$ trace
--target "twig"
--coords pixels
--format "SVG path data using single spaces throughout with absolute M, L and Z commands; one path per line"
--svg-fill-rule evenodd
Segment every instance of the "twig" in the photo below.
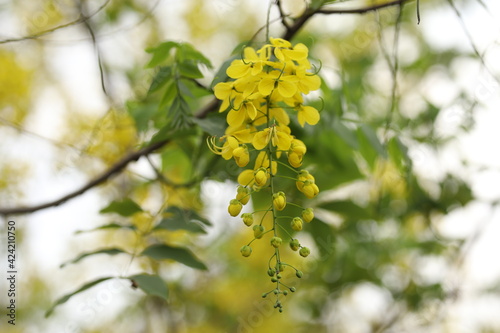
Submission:
M 283 25 L 287 30 L 288 28 L 289 30 L 290 26 L 286 20 L 286 16 L 282 7 L 282 3 L 280 0 L 276 0 L 276 4 L 278 8 L 281 19 L 281 21 Z
M 69 22 L 37 33 L 30 35 L 17 38 L 12 38 L 0 40 L 0 44 L 4 44 L 13 42 L 17 42 L 26 40 L 30 40 L 38 38 L 56 31 L 67 27 L 82 23 L 86 21 L 98 13 L 106 7 L 110 0 L 106 0 L 95 12 L 87 16 L 80 15 L 78 19 Z

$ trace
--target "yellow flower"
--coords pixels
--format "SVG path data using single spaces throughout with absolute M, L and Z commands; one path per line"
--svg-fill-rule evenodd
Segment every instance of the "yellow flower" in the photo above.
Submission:
M 319 112 L 313 107 L 309 106 L 298 105 L 298 121 L 303 128 L 306 122 L 310 125 L 314 125 L 318 123 L 320 118 Z
M 265 53 L 257 53 L 254 49 L 250 47 L 246 47 L 243 52 L 244 54 L 244 60 L 237 60 L 233 61 L 226 71 L 227 75 L 232 78 L 239 78 L 249 75 L 255 76 L 261 73 L 264 65 L 266 64 L 267 58 Z
M 286 133 L 289 129 L 288 127 L 284 126 L 272 126 L 256 133 L 252 141 L 253 146 L 258 150 L 264 149 L 269 143 L 271 141 L 272 146 L 278 147 L 278 150 L 285 151 L 289 150 L 293 137 Z
M 264 96 L 268 96 L 275 90 L 284 98 L 288 98 L 293 96 L 297 92 L 298 88 L 297 84 L 298 80 L 296 76 L 292 75 L 282 75 L 282 71 L 275 70 L 266 75 L 258 84 L 258 91 Z
M 280 191 L 280 192 L 273 194 L 273 204 L 275 208 L 279 211 L 282 211 L 286 206 L 286 197 L 284 192 Z
M 232 199 L 228 207 L 228 212 L 230 215 L 234 217 L 238 215 L 241 211 L 243 206 L 237 199 Z
M 254 170 L 243 170 L 239 175 L 237 180 L 240 185 L 245 186 L 252 186 L 254 183 Z
M 298 67 L 295 74 L 298 79 L 298 87 L 299 91 L 305 94 L 307 94 L 311 91 L 313 91 L 319 89 L 321 85 L 321 80 L 318 75 L 306 72 L 306 68 L 304 67 Z

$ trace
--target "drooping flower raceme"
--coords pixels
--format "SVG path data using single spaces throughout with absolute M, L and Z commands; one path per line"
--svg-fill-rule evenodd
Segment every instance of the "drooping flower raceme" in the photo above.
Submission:
M 269 274 L 276 288 L 262 295 L 265 297 L 272 292 L 277 295 L 275 307 L 282 311 L 282 306 L 278 296 L 288 294 L 288 290 L 294 292 L 295 288 L 288 288 L 281 281 L 281 273 L 286 265 L 296 270 L 296 276 L 301 278 L 302 272 L 281 260 L 280 251 L 284 235 L 279 234 L 278 213 L 284 210 L 291 211 L 298 209 L 296 216 L 289 219 L 289 225 L 293 231 L 301 231 L 304 223 L 313 221 L 314 215 L 312 208 L 299 208 L 295 204 L 288 209 L 286 194 L 274 186 L 274 178 L 279 176 L 279 166 L 294 170 L 296 186 L 307 198 L 313 198 L 320 192 L 313 176 L 307 170 L 295 170 L 301 167 L 307 148 L 304 142 L 294 137 L 289 126 L 292 117 L 296 119 L 300 126 L 317 124 L 321 116 L 314 107 L 305 105 L 303 95 L 318 89 L 321 83 L 320 78 L 311 71 L 311 65 L 308 59 L 308 48 L 300 43 L 293 46 L 290 42 L 277 38 L 270 38 L 270 42 L 257 50 L 251 47 L 245 47 L 242 59 L 234 60 L 226 71 L 230 81 L 218 83 L 214 88 L 214 94 L 221 102 L 219 111 L 227 113 L 226 119 L 228 125 L 224 136 L 220 138 L 221 144 L 217 145 L 216 138 L 210 138 L 208 142 L 210 149 L 227 160 L 234 159 L 238 167 L 245 167 L 254 159 L 253 168 L 242 171 L 238 177 L 239 186 L 236 197 L 229 202 L 228 211 L 231 216 L 239 216 L 243 205 L 247 204 L 253 191 L 270 190 L 269 208 L 266 213 L 271 213 L 273 223 L 271 227 L 263 226 L 263 217 L 259 224 L 254 224 L 254 213 L 242 213 L 241 218 L 246 226 L 253 226 L 253 240 L 241 248 L 242 255 L 248 257 L 252 254 L 251 243 L 257 239 L 261 239 L 266 233 L 273 233 L 270 242 L 274 252 L 269 261 Z M 306 257 L 311 251 L 301 245 L 298 239 L 293 238 L 287 233 L 289 247 L 293 251 L 299 251 L 300 256 Z

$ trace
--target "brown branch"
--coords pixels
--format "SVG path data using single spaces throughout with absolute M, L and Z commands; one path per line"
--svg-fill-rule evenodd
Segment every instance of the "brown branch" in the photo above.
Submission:
M 0 44 L 4 44 L 14 42 L 18 42 L 20 41 L 36 39 L 43 36 L 64 28 L 82 23 L 86 22 L 90 18 L 98 13 L 106 7 L 110 0 L 106 0 L 96 11 L 88 16 L 80 15 L 77 19 L 61 25 L 30 35 L 16 38 L 12 38 L 0 40 Z
M 367 7 L 360 8 L 346 9 L 340 9 L 330 8 L 320 9 L 316 11 L 316 13 L 323 14 L 363 14 L 378 10 L 384 8 L 403 4 L 407 2 L 413 1 L 415 0 L 394 0 L 388 2 Z

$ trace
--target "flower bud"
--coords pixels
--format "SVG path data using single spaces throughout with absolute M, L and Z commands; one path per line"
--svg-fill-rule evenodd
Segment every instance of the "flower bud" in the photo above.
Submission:
M 303 272 L 299 270 L 296 271 L 296 275 L 298 278 L 302 278 L 303 276 Z
M 310 198 L 310 199 L 315 197 L 319 192 L 319 188 L 318 187 L 314 182 L 310 180 L 305 180 L 307 181 L 304 181 L 301 191 L 306 197 Z
M 254 233 L 254 237 L 258 239 L 259 239 L 263 236 L 265 229 L 262 225 L 254 225 L 253 229 Z
M 297 251 L 300 247 L 300 243 L 299 243 L 298 239 L 292 239 L 290 242 L 290 247 L 293 251 Z
M 308 208 L 302 211 L 302 219 L 307 223 L 311 222 L 314 218 L 314 213 L 312 208 Z
M 254 180 L 256 185 L 260 187 L 264 186 L 266 183 L 268 179 L 268 175 L 267 170 L 263 168 L 258 168 L 254 173 Z
M 268 268 L 267 274 L 271 277 L 273 277 L 274 276 L 276 272 L 275 269 L 271 268 L 269 270 Z
M 273 237 L 272 237 L 270 242 L 273 247 L 277 248 L 281 245 L 282 241 L 283 240 L 279 237 L 275 237 L 277 236 Z
M 271 282 L 275 283 L 276 282 L 279 280 L 275 277 L 272 277 L 271 280 Z
M 290 290 L 291 292 L 295 292 L 296 290 L 296 288 L 295 287 L 291 287 Z
M 241 216 L 243 221 L 245 225 L 250 226 L 253 224 L 254 220 L 253 218 L 253 214 L 249 213 L 243 213 Z
M 294 217 L 292 220 L 291 224 L 291 228 L 296 231 L 298 231 L 302 230 L 303 222 L 301 218 L 299 217 Z
M 288 295 L 288 291 L 286 290 L 284 290 L 283 293 L 284 296 L 287 296 Z
M 241 211 L 242 210 L 242 206 L 241 202 L 236 199 L 232 199 L 228 208 L 228 211 L 230 215 L 234 217 L 238 215 Z
M 300 256 L 305 257 L 307 257 L 310 253 L 310 252 L 309 248 L 305 247 L 302 247 L 299 251 Z
M 250 256 L 252 252 L 252 248 L 250 246 L 246 245 L 245 245 L 240 248 L 240 250 L 241 254 L 245 257 L 249 257 Z
M 273 194 L 273 202 L 274 206 L 278 211 L 282 211 L 286 206 L 286 197 L 284 192 L 280 191 L 280 192 Z
M 280 262 L 278 266 L 279 272 L 283 272 L 284 271 L 284 267 L 286 267 L 282 264 Z
M 250 198 L 250 189 L 246 187 L 242 186 L 238 186 L 237 191 L 236 199 L 240 201 L 243 205 L 246 205 L 248 202 Z
M 240 167 L 245 167 L 249 162 L 250 158 L 248 150 L 246 146 L 247 145 L 242 145 L 234 149 L 232 153 L 234 157 L 236 164 Z

